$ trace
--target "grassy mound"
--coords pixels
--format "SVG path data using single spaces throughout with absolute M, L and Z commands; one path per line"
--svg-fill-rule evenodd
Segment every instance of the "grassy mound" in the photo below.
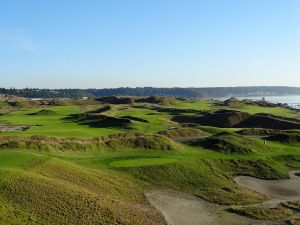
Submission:
M 132 97 L 128 97 L 112 96 L 109 96 L 105 97 L 97 98 L 96 101 L 103 102 L 103 103 L 116 104 L 133 104 L 135 100 L 136 99 Z
M 169 138 L 158 135 L 147 135 L 137 134 L 123 133 L 125 134 L 112 135 L 91 139 L 69 138 L 59 138 L 42 136 L 20 137 L 0 137 L 0 149 L 27 149 L 43 151 L 90 151 L 131 150 L 143 150 L 147 149 L 156 150 L 180 150 L 181 146 L 174 142 Z
M 51 115 L 56 115 L 57 113 L 55 111 L 51 110 L 50 110 L 45 109 L 41 110 L 35 113 L 29 114 L 32 115 L 40 115 L 44 116 Z
M 278 220 L 283 219 L 289 217 L 293 215 L 293 212 L 289 209 L 281 207 L 277 207 L 259 206 L 247 206 L 243 207 L 235 207 L 228 209 L 228 211 L 252 218 L 256 219 L 267 220 Z
M 139 103 L 145 103 L 156 104 L 169 105 L 174 104 L 179 100 L 173 97 L 169 97 L 153 96 L 149 96 L 151 97 L 137 99 L 136 102 Z
M 266 150 L 267 148 L 264 144 L 259 142 L 255 140 L 249 139 L 240 135 L 223 132 L 209 137 L 188 142 L 188 144 L 189 144 L 193 146 L 201 146 L 208 149 L 224 153 L 235 154 L 245 154 L 254 153 L 260 150 Z
M 178 128 L 176 129 L 166 130 L 159 132 L 158 133 L 158 134 L 171 138 L 188 137 L 192 137 L 205 136 L 209 134 L 201 130 L 192 128 Z
M 101 113 L 106 112 L 112 109 L 113 108 L 109 105 L 106 105 L 102 107 L 95 110 L 91 111 L 91 113 Z
M 180 145 L 177 144 L 170 139 L 169 138 L 158 135 L 142 135 L 134 138 L 125 139 L 119 140 L 121 139 L 113 139 L 107 142 L 106 141 L 106 145 L 110 147 L 110 148 L 117 149 L 121 147 L 129 148 L 134 149 L 139 149 L 162 150 L 179 150 L 181 149 Z
M 158 214 L 156 210 L 145 201 L 142 193 L 141 184 L 137 181 L 125 176 L 121 176 L 114 172 L 95 171 L 61 161 L 49 160 L 34 164 L 30 163 L 25 170 L 13 171 L 5 171 L 1 170 L 0 189 L 0 202 L 2 203 L 0 208 L 1 224 L 91 224 L 106 224 L 110 225 L 121 224 L 147 224 L 151 225 L 158 224 L 165 224 L 162 217 Z
M 232 110 L 221 110 L 211 113 L 207 113 L 206 115 L 202 116 L 187 116 L 189 115 L 174 116 L 173 119 L 174 121 L 182 123 L 193 123 L 206 126 L 223 127 L 223 128 L 228 127 L 233 127 L 239 124 L 247 119 L 247 118 L 251 115 L 245 112 L 244 112 Z
M 74 106 L 91 105 L 95 105 L 99 104 L 96 100 L 92 99 L 83 100 L 81 99 L 56 99 L 52 100 L 48 100 L 44 101 L 45 100 L 39 101 L 39 102 L 44 105 L 57 106 Z
M 280 134 L 276 134 L 265 138 L 267 140 L 280 142 L 284 143 L 295 144 L 300 144 L 300 134 L 294 133 L 278 133 Z
M 285 130 L 300 129 L 300 120 L 296 119 L 272 115 L 274 114 L 259 113 L 252 115 L 248 113 L 234 110 L 219 110 L 211 113 L 207 113 L 203 116 L 181 115 L 174 116 L 172 119 L 173 121 L 181 123 L 190 123 L 197 124 L 205 126 L 211 126 L 225 128 L 235 127 L 238 128 L 259 128 L 272 129 Z
M 239 124 L 238 123 L 237 127 L 258 128 L 272 129 L 285 130 L 300 129 L 300 120 L 289 118 L 278 116 L 273 115 L 271 114 L 259 113 L 249 117 L 249 118 L 243 121 Z
M 298 130 L 281 130 L 273 129 L 255 128 L 245 128 L 247 129 L 242 129 L 236 132 L 238 134 L 242 135 L 259 136 L 268 136 L 278 134 L 300 134 L 300 131 Z
M 82 114 L 74 114 L 67 117 L 66 119 L 69 119 L 79 123 L 79 124 L 84 125 L 88 125 L 92 127 L 101 128 L 116 127 L 127 128 L 130 123 L 131 125 L 131 121 L 129 119 L 113 117 L 96 113 L 84 113 Z
M 236 98 L 233 97 L 228 99 L 223 102 L 217 104 L 217 105 L 233 107 L 238 107 L 248 105 L 264 107 L 280 107 L 285 106 L 282 104 L 278 104 L 272 103 L 265 101 L 254 101 L 246 99 L 242 100 L 240 100 Z
M 237 134 L 244 135 L 261 136 L 277 134 L 282 131 L 274 129 L 255 128 L 245 128 L 247 129 L 243 129 L 236 132 Z
M 29 107 L 39 106 L 40 104 L 39 102 L 35 101 L 30 101 L 24 100 L 26 101 L 19 101 L 9 102 L 10 105 L 14 107 L 24 108 Z

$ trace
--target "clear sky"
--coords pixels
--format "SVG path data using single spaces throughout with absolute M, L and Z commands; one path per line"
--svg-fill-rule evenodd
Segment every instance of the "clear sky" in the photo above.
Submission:
M 0 87 L 81 88 L 94 88 L 127 86 L 192 87 L 264 85 L 277 85 L 300 86 L 300 0 L 105 0 L 0 0 Z

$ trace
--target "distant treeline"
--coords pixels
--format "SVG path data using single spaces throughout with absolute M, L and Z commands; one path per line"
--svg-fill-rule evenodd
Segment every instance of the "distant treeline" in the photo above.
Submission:
M 300 87 L 269 86 L 251 86 L 247 87 L 223 87 L 201 88 L 156 88 L 152 87 L 120 88 L 91 89 L 40 89 L 32 88 L 18 89 L 12 88 L 8 89 L 4 88 L 0 88 L 0 94 L 15 95 L 30 98 L 72 98 L 91 97 L 114 96 L 170 96 L 189 99 L 198 98 L 213 98 L 237 96 L 256 96 L 279 95 L 300 95 Z

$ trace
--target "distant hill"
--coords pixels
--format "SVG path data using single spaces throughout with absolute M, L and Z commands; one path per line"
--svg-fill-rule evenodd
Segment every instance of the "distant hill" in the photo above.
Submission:
M 237 96 L 254 96 L 287 95 L 300 95 L 300 87 L 271 86 L 249 86 L 247 87 L 222 87 L 200 88 L 166 88 L 144 87 L 129 88 L 125 87 L 117 88 L 93 89 L 40 89 L 32 88 L 18 89 L 10 88 L 12 89 L 0 88 L 0 94 L 18 96 L 30 98 L 71 98 L 92 97 L 115 96 L 170 96 L 189 99 L 196 98 L 213 98 Z

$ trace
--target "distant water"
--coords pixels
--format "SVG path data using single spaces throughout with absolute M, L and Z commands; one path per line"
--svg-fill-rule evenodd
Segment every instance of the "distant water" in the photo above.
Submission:
M 269 102 L 276 103 L 285 103 L 295 108 L 300 108 L 300 95 L 289 95 L 287 96 L 264 96 L 265 100 Z M 241 100 L 246 99 L 255 100 L 253 101 L 262 100 L 262 96 L 247 96 L 243 97 L 235 97 Z M 224 97 L 217 100 L 225 100 L 229 98 L 230 97 Z

